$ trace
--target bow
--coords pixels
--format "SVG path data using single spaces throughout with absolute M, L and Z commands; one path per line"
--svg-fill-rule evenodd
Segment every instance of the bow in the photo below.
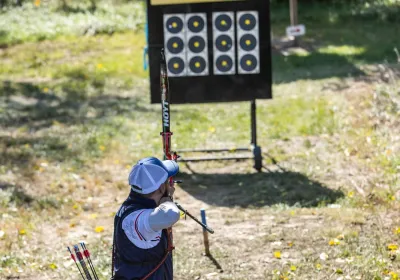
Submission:
M 163 142 L 164 160 L 173 160 L 177 162 L 179 157 L 176 152 L 171 152 L 171 137 L 173 134 L 170 129 L 170 98 L 168 76 L 165 56 L 163 48 L 161 51 L 160 76 L 161 105 L 162 113 L 162 131 L 160 134 L 162 137 Z M 183 213 L 191 218 L 199 224 L 209 232 L 214 233 L 213 229 L 212 229 L 200 221 L 181 206 L 179 203 L 175 202 L 176 205 Z M 174 178 L 170 176 L 169 181 L 170 186 L 174 186 L 174 183 L 181 183 L 182 181 L 178 180 L 174 180 Z M 169 228 L 168 231 L 172 237 L 172 228 Z

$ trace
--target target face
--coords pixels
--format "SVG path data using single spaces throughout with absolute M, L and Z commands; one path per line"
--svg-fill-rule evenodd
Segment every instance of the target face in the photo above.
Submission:
M 254 55 L 248 54 L 246 55 L 245 55 L 241 58 L 240 63 L 241 68 L 246 71 L 252 71 L 257 68 L 258 62 L 258 61 Z
M 188 21 L 188 28 L 191 32 L 196 33 L 203 31 L 205 24 L 204 20 L 202 17 L 198 16 L 192 16 Z
M 218 36 L 215 43 L 218 50 L 222 52 L 226 52 L 232 49 L 233 44 L 232 39 L 230 36 L 226 35 L 221 35 L 219 36 Z
M 176 16 L 171 16 L 166 22 L 166 27 L 169 33 L 176 34 L 182 31 L 183 29 L 183 23 L 182 19 Z
M 193 36 L 189 41 L 189 50 L 195 53 L 199 53 L 203 51 L 204 51 L 206 42 L 205 42 L 204 38 L 203 38 L 199 36 Z
M 223 56 L 218 57 L 216 61 L 216 66 L 219 71 L 223 72 L 227 72 L 232 70 L 233 63 L 232 58 L 226 55 L 221 55 Z
M 206 67 L 206 63 L 205 59 L 199 56 L 196 56 L 192 58 L 189 63 L 189 67 L 191 71 L 198 74 L 202 73 L 205 69 Z
M 214 23 L 215 27 L 218 31 L 224 32 L 229 30 L 232 26 L 232 20 L 229 16 L 225 14 L 220 14 L 222 15 L 217 16 Z
M 168 70 L 172 73 L 177 75 L 182 73 L 184 69 L 184 60 L 179 57 L 172 57 L 168 62 Z
M 251 51 L 255 49 L 257 45 L 257 40 L 255 36 L 251 34 L 246 34 L 241 37 L 239 42 L 242 49 L 246 51 Z
M 182 39 L 178 37 L 172 37 L 167 41 L 167 45 L 168 51 L 174 54 L 177 54 L 183 51 L 184 45 L 184 43 Z
M 240 17 L 239 22 L 239 27 L 244 30 L 246 31 L 250 31 L 255 28 L 255 27 L 257 23 L 256 19 L 254 15 L 247 13 L 249 14 L 244 14 Z

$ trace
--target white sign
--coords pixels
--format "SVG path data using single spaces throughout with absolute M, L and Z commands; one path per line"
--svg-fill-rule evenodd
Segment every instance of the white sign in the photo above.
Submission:
M 288 37 L 292 37 L 293 36 L 295 37 L 305 35 L 306 30 L 304 25 L 297 25 L 295 26 L 290 26 L 286 28 L 286 33 Z

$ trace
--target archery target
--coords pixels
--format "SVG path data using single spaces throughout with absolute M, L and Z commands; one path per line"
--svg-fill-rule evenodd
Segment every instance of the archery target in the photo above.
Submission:
M 222 55 L 218 57 L 216 61 L 216 67 L 218 70 L 219 71 L 223 73 L 231 72 L 233 67 L 233 61 L 231 57 L 227 55 Z
M 234 12 L 214 12 L 212 16 L 213 32 L 213 45 L 214 61 L 213 59 L 214 67 L 214 75 L 231 75 L 236 73 L 235 66 L 235 37 Z
M 227 52 L 231 49 L 232 49 L 233 44 L 232 37 L 229 36 L 225 34 L 224 34 L 217 36 L 215 43 L 216 48 L 221 52 Z
M 202 76 L 209 75 L 208 51 L 207 36 L 207 22 L 205 13 L 190 13 L 185 14 L 186 32 L 187 49 L 188 73 L 189 76 Z
M 168 73 L 171 77 L 178 76 L 187 76 L 186 57 L 187 49 L 186 45 L 185 36 L 186 31 L 185 28 L 184 14 L 164 14 L 164 44 L 167 67 Z
M 189 68 L 193 73 L 197 73 L 197 74 L 201 73 L 205 70 L 206 66 L 206 62 L 204 58 L 200 56 L 194 56 L 189 62 Z
M 260 73 L 259 36 L 259 32 L 258 11 L 241 11 L 236 14 L 237 41 L 238 55 L 238 70 L 239 74 L 256 74 Z
M 185 16 L 189 17 L 188 18 L 187 22 L 188 30 L 193 33 L 196 33 L 203 32 L 205 25 L 205 20 L 203 16 L 197 15 L 189 15 L 191 14 Z
M 184 48 L 184 44 L 183 40 L 179 37 L 174 36 L 176 37 L 171 37 L 167 42 L 167 48 L 170 53 L 174 54 L 178 54 L 182 52 Z
M 193 52 L 194 53 L 199 53 L 204 51 L 205 49 L 206 44 L 205 39 L 199 36 L 194 36 L 189 39 L 188 44 L 189 51 Z
M 169 33 L 175 34 L 179 33 L 183 31 L 183 20 L 181 16 L 182 15 L 173 15 L 169 17 L 168 17 L 165 24 L 166 28 Z
M 184 70 L 185 66 L 184 60 L 179 57 L 174 57 L 170 59 L 169 59 L 167 63 L 167 67 L 169 72 L 175 75 L 181 75 Z

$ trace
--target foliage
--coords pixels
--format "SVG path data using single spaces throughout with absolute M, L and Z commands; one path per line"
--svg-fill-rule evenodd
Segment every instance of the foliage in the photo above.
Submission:
M 64 10 L 58 6 L 50 3 L 48 4 L 44 3 L 37 6 L 31 3 L 28 3 L 19 8 L 7 9 L 0 15 L 0 46 L 9 45 L 29 41 L 41 41 L 62 36 L 78 36 L 82 35 L 91 36 L 98 34 L 112 34 L 116 32 L 127 31 L 134 31 L 143 27 L 145 15 L 142 4 L 137 2 L 120 5 L 116 5 L 106 2 L 101 2 L 93 12 L 89 11 L 91 7 L 83 4 L 70 5 Z

